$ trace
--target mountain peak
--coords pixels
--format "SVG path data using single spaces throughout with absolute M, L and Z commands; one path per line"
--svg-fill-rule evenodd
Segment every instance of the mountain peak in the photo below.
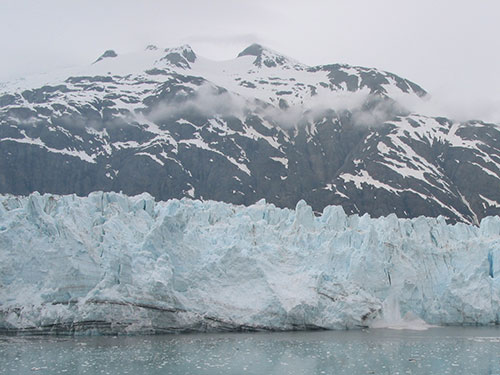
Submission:
M 176 52 L 184 54 L 194 54 L 194 52 L 191 46 L 187 44 L 186 44 L 175 47 L 173 47 L 165 48 L 164 52 Z
M 189 63 L 194 63 L 197 58 L 197 56 L 189 45 L 186 44 L 181 46 L 172 48 L 167 48 L 163 51 L 167 53 L 161 60 L 166 61 L 170 64 L 178 67 L 186 69 L 191 67 Z
M 268 48 L 256 43 L 249 46 L 239 53 L 237 57 L 239 58 L 245 56 L 255 56 L 256 58 L 253 63 L 255 66 L 260 67 L 263 65 L 269 68 L 273 68 L 279 66 L 286 69 L 291 69 L 302 70 L 306 67 L 302 64 L 296 61 Z
M 94 64 L 106 58 L 113 58 L 118 56 L 116 52 L 113 50 L 107 50 L 92 64 Z
M 264 49 L 264 48 L 262 45 L 255 43 L 249 46 L 239 53 L 237 57 L 248 56 L 260 56 L 262 53 Z

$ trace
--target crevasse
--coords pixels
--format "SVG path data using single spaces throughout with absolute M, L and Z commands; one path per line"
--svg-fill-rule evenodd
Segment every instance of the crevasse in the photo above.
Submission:
M 27 197 L 0 196 L 0 332 L 103 334 L 235 330 L 338 329 L 375 326 L 382 320 L 411 316 L 431 324 L 498 324 L 500 320 L 500 217 L 487 217 L 477 227 L 461 224 L 447 225 L 442 217 L 434 218 L 399 219 L 393 215 L 375 219 L 368 216 L 347 216 L 341 207 L 329 206 L 317 217 L 303 200 L 298 203 L 295 210 L 281 209 L 261 201 L 248 207 L 210 201 L 206 202 L 185 199 L 156 202 L 147 194 L 130 197 L 116 193 L 95 192 L 86 197 L 31 194 Z

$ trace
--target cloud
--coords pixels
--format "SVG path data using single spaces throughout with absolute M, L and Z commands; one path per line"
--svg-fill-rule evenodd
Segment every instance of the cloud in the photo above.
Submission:
M 234 34 L 230 35 L 226 34 L 222 35 L 211 35 L 203 34 L 193 35 L 188 37 L 184 39 L 187 43 L 201 43 L 214 44 L 218 45 L 222 43 L 223 44 L 248 44 L 257 43 L 261 42 L 261 38 L 257 34 L 247 33 L 245 34 Z
M 355 92 L 333 92 L 319 96 L 314 96 L 300 104 L 289 103 L 283 98 L 276 104 L 267 103 L 250 98 L 245 98 L 237 94 L 225 90 L 209 83 L 204 83 L 194 93 L 178 92 L 175 98 L 162 102 L 153 108 L 146 116 L 148 120 L 158 123 L 173 119 L 186 114 L 198 114 L 206 117 L 221 116 L 235 116 L 243 121 L 249 113 L 258 115 L 270 123 L 282 128 L 287 129 L 304 126 L 333 111 L 339 114 L 346 111 L 350 112 L 354 126 L 374 127 L 381 125 L 406 111 L 399 104 L 390 99 L 386 99 L 370 94 L 368 89 Z
M 407 95 L 398 95 L 395 98 L 400 104 L 411 112 L 432 117 L 445 117 L 458 122 L 465 122 L 471 120 L 478 120 L 500 124 L 500 96 L 496 93 L 489 93 L 482 91 L 475 92 L 470 92 L 465 95 L 464 92 L 450 89 L 440 89 L 422 98 L 418 98 Z
M 174 101 L 163 102 L 154 107 L 152 111 L 146 117 L 153 122 L 163 121 L 176 116 L 186 113 L 195 113 L 206 116 L 220 115 L 225 116 L 232 115 L 237 117 L 241 117 L 248 105 L 245 99 L 209 83 L 203 83 L 192 95 L 182 91 L 177 94 Z
M 407 94 L 394 95 L 394 99 L 384 98 L 371 94 L 368 89 L 352 92 L 332 92 L 312 97 L 303 103 L 297 104 L 287 102 L 285 97 L 272 104 L 243 97 L 209 83 L 205 83 L 192 93 L 179 93 L 174 102 L 170 101 L 161 103 L 152 110 L 147 116 L 150 121 L 159 122 L 188 113 L 196 113 L 207 117 L 220 116 L 234 116 L 240 118 L 243 122 L 247 115 L 251 113 L 256 114 L 271 123 L 284 129 L 290 129 L 308 124 L 332 111 L 338 114 L 349 111 L 351 120 L 355 126 L 370 127 L 378 127 L 397 116 L 405 115 L 411 112 L 434 117 L 447 117 L 453 120 L 461 122 L 474 119 L 500 123 L 500 106 L 492 105 L 492 100 L 472 102 L 463 101 L 451 95 L 445 96 L 432 96 L 428 95 L 422 98 Z
M 380 126 L 385 122 L 392 119 L 396 116 L 406 112 L 404 108 L 394 101 L 370 94 L 369 89 L 352 92 L 333 92 L 319 96 L 314 96 L 305 103 L 299 105 L 283 106 L 270 106 L 261 111 L 257 110 L 266 118 L 272 121 L 284 129 L 288 129 L 310 123 L 329 112 L 333 111 L 339 113 L 348 111 L 352 114 L 351 118 L 355 126 L 372 127 Z
M 370 96 L 361 107 L 355 108 L 352 111 L 352 119 L 355 126 L 374 127 L 380 126 L 387 121 L 392 120 L 396 116 L 407 114 L 408 110 L 392 99 L 382 98 Z

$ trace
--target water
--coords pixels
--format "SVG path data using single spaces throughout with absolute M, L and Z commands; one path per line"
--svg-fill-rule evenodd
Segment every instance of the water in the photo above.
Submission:
M 267 333 L 191 334 L 177 335 L 121 337 L 79 337 L 75 338 L 39 337 L 0 337 L 0 374 L 173 374 L 177 375 L 198 374 L 420 374 L 500 374 L 500 328 L 447 327 L 418 331 L 376 329 L 359 331 Z

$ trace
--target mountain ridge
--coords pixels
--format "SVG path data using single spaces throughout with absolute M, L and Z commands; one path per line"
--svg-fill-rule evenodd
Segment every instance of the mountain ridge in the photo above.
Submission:
M 217 62 L 198 56 L 188 45 L 164 49 L 150 45 L 141 53 L 123 55 L 109 49 L 91 65 L 68 72 L 6 84 L 0 90 L 0 193 L 27 194 L 33 191 L 86 195 L 94 190 L 119 191 L 134 195 L 145 191 L 162 200 L 185 197 L 217 200 L 248 205 L 262 198 L 281 207 L 293 207 L 301 199 L 306 199 L 316 212 L 331 204 L 342 205 L 347 212 L 383 216 L 395 212 L 399 217 L 432 216 L 443 215 L 450 222 L 478 223 L 482 217 L 500 214 L 500 134 L 498 126 L 478 121 L 460 122 L 413 113 L 401 104 L 406 99 L 425 100 L 427 92 L 415 83 L 388 72 L 375 69 L 336 64 L 308 67 L 260 45 L 254 44 L 245 49 L 233 60 Z

